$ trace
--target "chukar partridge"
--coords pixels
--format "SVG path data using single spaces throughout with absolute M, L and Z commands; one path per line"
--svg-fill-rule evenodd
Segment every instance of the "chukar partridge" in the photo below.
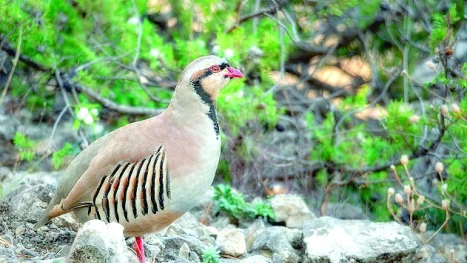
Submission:
M 168 108 L 160 115 L 124 126 L 96 140 L 76 157 L 66 170 L 49 205 L 35 226 L 36 229 L 47 223 L 50 219 L 69 212 L 74 212 L 78 219 L 83 222 L 94 218 L 109 222 L 117 222 L 123 225 L 125 236 L 136 236 L 135 250 L 141 262 L 145 262 L 144 249 L 142 239 L 144 234 L 163 230 L 195 205 L 200 197 L 207 191 L 213 180 L 219 161 L 221 144 L 215 106 L 216 99 L 220 90 L 227 85 L 232 78 L 243 78 L 243 73 L 229 66 L 226 60 L 213 56 L 205 56 L 192 61 L 182 73 Z

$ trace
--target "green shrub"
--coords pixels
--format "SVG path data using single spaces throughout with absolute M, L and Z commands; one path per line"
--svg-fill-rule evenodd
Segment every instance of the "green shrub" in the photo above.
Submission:
M 213 247 L 209 247 L 205 249 L 202 256 L 203 261 L 201 262 L 206 263 L 220 263 L 220 251 Z
M 22 161 L 24 160 L 28 161 L 32 161 L 34 158 L 36 154 L 35 150 L 35 146 L 37 143 L 24 134 L 20 132 L 16 132 L 13 140 L 15 147 L 18 151 L 19 155 L 19 159 Z
M 261 217 L 265 219 L 274 219 L 274 214 L 270 205 L 260 200 L 253 203 L 246 202 L 243 195 L 234 191 L 229 185 L 220 184 L 214 187 L 215 192 L 213 199 L 215 202 L 216 210 L 221 211 L 227 214 L 234 222 L 238 222 L 239 220 L 252 218 Z

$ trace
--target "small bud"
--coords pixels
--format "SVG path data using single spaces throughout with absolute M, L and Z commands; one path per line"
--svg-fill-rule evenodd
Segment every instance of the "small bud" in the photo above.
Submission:
M 443 199 L 441 203 L 442 205 L 442 209 L 444 210 L 448 210 L 449 206 L 448 201 L 445 199 Z
M 404 77 L 407 77 L 408 75 L 407 71 L 405 69 L 401 71 L 400 75 Z
M 434 61 L 430 60 L 428 61 L 424 64 L 434 71 L 436 71 L 436 65 L 432 62 Z
M 161 54 L 161 53 L 158 49 L 154 48 L 153 47 L 150 51 L 149 55 L 154 58 L 159 58 Z
M 412 186 L 414 182 L 414 181 L 413 177 L 409 177 L 409 181 Z
M 418 123 L 420 120 L 420 116 L 416 115 L 412 115 L 409 119 L 409 122 L 413 124 Z
M 81 107 L 76 116 L 78 120 L 79 120 L 83 121 L 89 114 L 89 109 L 85 107 L 82 108 Z
M 397 193 L 395 196 L 395 202 L 401 205 L 403 201 L 403 198 L 401 194 Z
M 415 207 L 414 202 L 410 202 L 409 207 L 409 212 L 412 213 L 415 211 Z
M 390 187 L 389 189 L 388 187 L 387 193 L 388 191 L 388 195 L 390 195 L 390 196 L 394 194 L 395 192 L 394 188 Z
M 445 183 L 441 186 L 441 190 L 444 194 L 446 192 L 448 188 L 448 184 L 446 183 Z
M 86 125 L 91 125 L 94 121 L 94 119 L 92 115 L 90 114 L 89 114 L 83 119 L 85 120 L 83 120 Z
M 441 112 L 443 116 L 447 117 L 449 114 L 449 110 L 447 106 L 446 105 L 442 105 L 441 108 Z
M 438 179 L 434 178 L 432 181 L 432 185 L 437 186 L 439 182 Z
M 396 167 L 393 165 L 392 166 L 391 164 L 390 169 L 394 171 L 396 170 Z
M 90 114 L 91 112 L 92 116 L 97 117 L 99 115 L 99 111 L 98 110 L 94 108 L 95 109 L 91 109 Z
M 451 105 L 451 107 L 453 112 L 457 114 L 461 113 L 460 112 L 460 109 L 458 105 L 454 103 Z
M 426 232 L 426 230 L 427 224 L 425 223 L 421 223 L 419 227 L 419 229 L 422 234 Z
M 454 249 L 450 249 L 450 253 L 451 257 L 453 257 L 455 252 Z
M 404 188 L 404 193 L 407 195 L 411 193 L 411 189 L 410 185 L 405 185 Z
M 443 163 L 439 162 L 437 162 L 435 168 L 435 169 L 438 173 L 442 173 L 443 169 L 444 171 L 444 167 Z
M 422 196 L 419 196 L 417 200 L 417 205 L 419 206 L 423 204 L 425 198 L 422 194 Z
M 402 165 L 406 166 L 408 162 L 408 156 L 406 155 L 402 155 L 400 161 Z

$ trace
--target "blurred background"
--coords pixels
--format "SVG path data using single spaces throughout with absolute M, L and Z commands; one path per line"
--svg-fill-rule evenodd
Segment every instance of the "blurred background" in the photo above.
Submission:
M 423 223 L 428 229 L 452 232 L 464 237 L 467 226 L 466 214 L 467 192 L 467 30 L 464 1 L 436 0 L 366 0 L 325 1 L 303 0 L 175 1 L 155 0 L 143 1 L 47 0 L 0 0 L 0 166 L 11 171 L 50 173 L 63 170 L 81 150 L 98 137 L 126 124 L 158 114 L 167 106 L 181 71 L 193 59 L 210 54 L 225 57 L 233 67 L 238 68 L 246 75 L 245 79 L 232 81 L 219 95 L 217 107 L 222 133 L 222 153 L 215 183 L 234 188 L 249 198 L 259 197 L 266 198 L 282 193 L 295 193 L 302 196 L 309 207 L 321 216 L 338 213 L 380 221 L 398 220 L 415 228 Z M 0 172 L 0 199 L 18 184 L 21 178 L 2 176 Z

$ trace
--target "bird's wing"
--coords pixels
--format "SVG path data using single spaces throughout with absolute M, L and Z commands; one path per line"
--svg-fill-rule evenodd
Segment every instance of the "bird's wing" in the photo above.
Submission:
M 163 124 L 155 117 L 142 121 L 133 123 L 116 130 L 98 139 L 81 152 L 72 162 L 65 172 L 51 201 L 41 217 L 35 225 L 36 230 L 52 218 L 71 211 L 74 209 L 90 205 L 92 200 L 92 194 L 103 177 L 119 164 L 124 162 L 133 163 L 154 153 L 163 143 L 164 134 L 156 131 L 157 127 Z

